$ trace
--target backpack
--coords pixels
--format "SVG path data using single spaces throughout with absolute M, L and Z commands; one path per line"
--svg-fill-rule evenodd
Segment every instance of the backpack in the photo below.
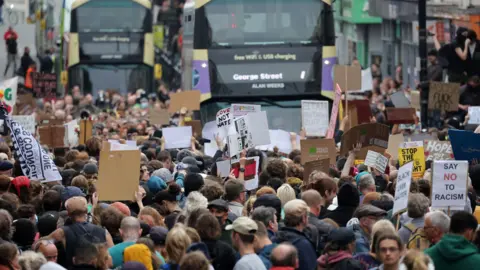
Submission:
M 76 223 L 63 227 L 65 235 L 66 247 L 65 246 L 66 256 L 66 260 L 67 268 L 73 264 L 72 259 L 74 255 L 76 247 L 80 244 L 86 242 L 94 243 L 94 244 L 106 242 L 105 229 L 86 222 L 84 223 Z
M 408 240 L 407 245 L 407 249 L 417 249 L 421 251 L 422 251 L 430 247 L 430 243 L 427 237 L 423 228 L 423 227 L 416 228 L 415 224 L 409 223 L 405 225 L 404 225 L 408 230 L 412 232 L 412 233 Z

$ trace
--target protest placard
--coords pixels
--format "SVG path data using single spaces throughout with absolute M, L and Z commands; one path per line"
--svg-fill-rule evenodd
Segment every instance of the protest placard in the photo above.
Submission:
M 405 164 L 413 161 L 413 165 L 412 174 L 413 179 L 418 179 L 422 178 L 425 171 L 425 158 L 423 145 L 423 141 L 416 141 L 414 142 L 405 142 L 400 145 L 398 151 L 399 165 L 402 166 Z
M 362 82 L 361 67 L 357 66 L 335 65 L 333 74 L 334 80 L 334 85 L 338 84 L 343 91 L 357 91 L 361 90 L 362 86 Z
M 301 100 L 302 126 L 305 130 L 307 136 L 312 136 L 321 137 L 325 136 L 326 132 L 328 128 L 328 114 L 329 108 L 328 101 L 308 100 Z
M 398 160 L 397 156 L 399 146 L 404 142 L 404 138 L 403 134 L 397 134 L 393 135 L 389 135 L 388 144 L 388 149 L 385 151 L 390 154 L 394 160 Z
M 184 91 L 170 94 L 170 104 L 168 110 L 171 113 L 175 113 L 179 111 L 184 107 L 188 110 L 192 111 L 195 110 L 199 110 L 200 108 L 200 96 L 201 94 L 199 90 L 190 90 L 188 91 Z
M 371 123 L 371 119 L 372 115 L 370 104 L 368 100 L 364 99 L 358 100 L 348 100 L 348 109 L 345 114 L 349 116 L 349 124 L 346 128 L 345 132 L 351 127 L 357 126 L 359 124 Z M 346 102 L 342 100 L 342 105 L 344 109 L 347 109 Z
M 259 157 L 251 157 L 246 159 L 245 169 L 244 174 L 244 186 L 246 190 L 252 190 L 258 188 L 258 184 L 259 178 L 258 174 L 259 172 Z M 239 168 L 240 170 L 240 165 L 239 161 L 236 161 L 231 164 L 231 168 L 236 178 L 238 178 L 240 173 Z
M 301 163 L 304 164 L 307 162 L 328 158 L 330 159 L 330 164 L 336 164 L 336 150 L 335 143 L 333 139 L 306 139 L 300 141 L 301 157 Z
M 190 126 L 192 127 L 192 131 L 195 137 L 197 136 L 201 136 L 202 130 L 202 125 L 200 120 L 191 120 L 189 121 L 185 121 L 184 124 L 186 126 Z
M 388 145 L 389 131 L 389 127 L 385 125 L 377 123 L 370 123 L 368 124 L 363 124 L 353 127 L 343 134 L 341 144 L 340 154 L 343 156 L 347 155 L 349 151 L 353 149 L 354 145 L 361 143 L 363 148 L 370 146 L 376 146 L 387 150 Z M 357 157 L 364 160 L 365 156 L 361 157 Z
M 397 177 L 397 181 L 395 191 L 395 197 L 392 215 L 393 216 L 397 214 L 407 208 L 408 200 L 410 189 L 410 185 L 412 180 L 413 162 L 409 162 L 400 167 Z
M 163 135 L 165 139 L 165 149 L 186 148 L 190 148 L 191 146 L 192 132 L 192 127 L 190 126 L 184 126 L 182 127 L 174 127 L 164 128 L 162 129 Z
M 396 109 L 397 108 L 411 108 L 410 103 L 409 101 L 403 92 L 404 91 L 400 91 L 393 93 L 390 97 L 392 102 Z
M 342 91 L 339 86 L 340 85 L 336 84 L 335 96 L 332 108 L 331 113 L 329 124 L 326 136 L 327 139 L 332 139 L 334 136 L 336 125 L 338 114 L 339 107 Z
M 34 115 L 33 114 L 31 115 L 14 115 L 12 116 L 13 120 L 20 124 L 23 128 L 31 134 L 35 136 L 36 130 L 36 123 Z
M 38 132 L 40 144 L 45 145 L 52 149 L 55 148 L 61 148 L 65 146 L 65 127 L 63 123 L 58 124 L 53 121 L 45 125 L 41 125 L 38 129 Z
M 288 154 L 292 151 L 292 147 L 291 136 L 289 132 L 282 130 L 269 130 L 270 144 L 268 145 L 257 146 L 254 148 L 264 151 L 274 151 L 274 148 L 277 147 L 280 153 L 287 154 Z
M 480 124 L 480 106 L 469 106 L 468 109 L 468 115 L 469 117 L 468 124 Z
M 418 111 L 420 110 L 420 91 L 411 91 L 410 94 L 411 107 Z
M 57 87 L 57 77 L 55 73 L 45 73 L 35 72 L 33 73 L 32 74 L 32 82 L 33 90 L 36 96 L 36 98 L 44 98 L 51 99 L 56 97 Z
M 138 168 L 140 167 L 140 150 L 124 150 L 112 151 L 110 143 L 104 142 L 102 149 L 100 153 L 98 179 L 96 183 L 96 189 L 100 200 L 105 201 L 130 201 L 134 200 L 134 195 L 138 188 L 138 180 L 140 177 L 140 172 Z
M 233 119 L 246 115 L 250 113 L 259 112 L 261 111 L 261 105 L 243 104 L 233 104 L 232 103 L 230 112 L 231 116 L 231 119 Z
M 381 172 L 385 172 L 385 170 L 388 164 L 388 158 L 381 154 L 374 151 L 369 150 L 367 153 L 366 158 L 364 162 L 364 164 L 368 166 L 376 169 Z
M 371 68 L 367 68 L 367 69 L 361 71 L 362 80 L 361 81 L 361 92 L 370 91 L 372 90 L 373 86 L 373 78 L 371 70 Z
M 456 83 L 444 83 L 431 81 L 430 84 L 428 103 L 428 110 L 437 110 L 449 112 L 450 111 L 458 111 L 459 98 L 460 88 L 460 84 Z
M 228 133 L 228 130 L 231 124 L 231 120 L 232 120 L 230 115 L 231 107 L 229 107 L 218 111 L 216 115 L 216 123 L 218 132 L 220 137 L 225 139 Z
M 304 165 L 304 173 L 303 177 L 304 181 L 308 181 L 310 174 L 314 171 L 319 171 L 323 172 L 327 174 L 329 173 L 330 163 L 330 158 L 325 158 L 327 159 L 323 159 L 306 162 Z
M 465 206 L 467 199 L 467 188 L 468 166 L 468 161 L 455 161 L 433 161 L 432 191 L 431 206 L 440 208 L 457 207 L 461 207 Z
M 424 151 L 426 159 L 426 161 L 433 160 L 450 160 L 454 159 L 452 148 L 450 141 L 425 140 L 424 143 Z
M 86 119 L 82 119 L 84 120 L 80 120 L 79 131 L 80 129 L 79 138 L 79 144 L 85 144 L 87 140 L 91 138 L 92 137 L 93 129 L 93 125 L 92 120 Z
M 415 123 L 415 109 L 413 108 L 386 108 L 386 114 L 388 123 L 393 124 L 411 124 Z
M 204 124 L 202 130 L 202 138 L 212 141 L 215 141 L 215 136 L 218 134 L 218 130 L 217 125 L 215 121 L 211 121 Z M 226 135 L 222 137 L 226 139 Z
M 454 156 L 456 160 L 467 160 L 471 165 L 480 163 L 480 134 L 478 134 L 468 131 L 449 129 L 448 133 L 449 137 L 451 143 Z
M 170 113 L 166 110 L 159 110 L 151 109 L 149 115 L 149 119 L 152 124 L 157 125 L 160 127 L 164 125 L 169 125 L 170 123 Z
M 234 119 L 228 133 L 228 141 L 229 153 L 231 157 L 239 153 L 244 149 L 252 148 L 258 145 L 266 145 L 270 144 L 270 137 L 264 135 L 269 134 L 267 117 L 265 111 L 260 111 L 258 112 L 253 112 L 238 118 Z

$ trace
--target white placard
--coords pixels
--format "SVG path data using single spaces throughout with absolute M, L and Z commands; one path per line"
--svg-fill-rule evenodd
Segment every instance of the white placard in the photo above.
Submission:
M 221 137 L 221 138 L 225 138 L 228 132 L 229 127 L 231 124 L 231 119 L 232 121 L 230 114 L 231 109 L 230 107 L 218 111 L 216 115 L 216 123 L 218 132 Z
M 468 161 L 460 161 L 451 160 L 447 161 L 434 161 L 433 166 L 431 206 L 440 208 L 457 207 L 464 207 L 467 200 L 467 187 L 468 165 Z
M 73 120 L 69 122 L 64 124 L 65 130 L 64 144 L 67 146 L 72 147 L 78 145 L 79 138 L 77 133 L 75 131 L 76 128 L 78 128 L 78 124 L 76 120 Z
M 110 151 L 123 151 L 134 150 L 138 150 L 136 146 L 133 146 L 125 144 L 115 143 L 111 143 Z
M 231 157 L 239 153 L 244 149 L 252 148 L 258 145 L 270 145 L 270 137 L 265 134 L 269 134 L 267 117 L 265 111 L 250 113 L 242 117 L 235 119 L 229 129 L 228 134 L 228 144 L 230 157 Z
M 165 139 L 165 149 L 186 148 L 191 148 L 192 128 L 191 126 L 184 126 L 182 127 L 176 127 L 164 128 L 162 129 L 163 135 Z
M 289 154 L 292 150 L 292 145 L 289 132 L 282 130 L 269 130 L 270 142 L 272 142 L 268 145 L 256 146 L 255 148 L 260 150 L 267 151 L 273 151 L 275 146 L 278 148 L 280 153 L 282 153 Z M 297 137 L 299 137 L 298 134 Z
M 361 71 L 362 77 L 361 90 L 362 92 L 369 91 L 373 89 L 373 80 L 372 73 L 370 68 Z
M 321 137 L 325 136 L 328 128 L 329 120 L 329 110 L 328 101 L 306 100 L 302 100 L 301 103 L 302 121 L 302 125 L 306 132 L 306 136 L 314 136 Z
M 233 104 L 232 103 L 230 112 L 231 116 L 231 119 L 233 119 L 246 115 L 250 113 L 259 112 L 261 111 L 261 105 L 243 104 Z
M 202 131 L 202 138 L 207 139 L 211 141 L 215 141 L 215 137 L 218 133 L 217 125 L 215 121 L 211 121 L 204 124 Z M 225 136 L 222 138 L 226 138 Z
M 398 172 L 397 180 L 395 192 L 395 198 L 392 215 L 393 216 L 407 208 L 411 182 L 412 178 L 413 162 L 410 162 L 405 164 L 401 167 Z
M 480 106 L 471 106 L 468 108 L 468 112 L 469 118 L 468 124 L 480 124 Z
M 410 148 L 423 147 L 423 141 L 411 141 L 409 142 L 404 142 L 399 145 L 399 148 Z
M 211 142 L 207 143 L 204 143 L 204 154 L 211 157 L 214 157 L 215 154 L 218 149 L 216 142 Z
M 12 116 L 13 120 L 20 124 L 24 129 L 25 130 L 29 131 L 30 133 L 31 134 L 35 136 L 36 132 L 36 124 L 35 117 L 32 113 L 32 115 L 14 115 Z
M 376 152 L 371 150 L 368 150 L 366 158 L 364 164 L 370 167 L 372 167 L 383 173 L 384 172 L 385 172 L 386 167 L 388 164 L 388 158 L 379 153 Z
M 225 161 L 220 161 L 216 162 L 217 168 L 217 173 L 219 177 L 229 177 L 231 169 L 231 165 L 230 160 L 223 160 Z

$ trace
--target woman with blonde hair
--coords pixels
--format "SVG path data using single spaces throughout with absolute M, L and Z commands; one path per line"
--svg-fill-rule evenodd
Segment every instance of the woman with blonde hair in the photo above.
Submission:
M 413 249 L 410 249 L 403 258 L 399 268 L 399 270 L 434 270 L 435 268 L 433 263 L 429 256 L 425 254 L 421 251 Z
M 186 253 L 187 248 L 191 245 L 191 240 L 184 228 L 180 227 L 174 227 L 167 235 L 165 247 L 167 254 L 167 263 L 161 266 L 163 270 L 169 270 L 178 269 L 181 260 Z
M 380 235 L 385 234 L 396 234 L 396 231 L 392 223 L 388 220 L 379 220 L 373 225 L 371 235 L 372 239 L 370 239 L 370 252 L 357 253 L 353 258 L 359 261 L 365 266 L 365 269 L 369 269 L 377 267 L 381 265 L 381 261 L 377 260 L 375 244 Z
M 282 205 L 282 207 L 288 202 L 292 200 L 296 199 L 296 194 L 294 189 L 288 184 L 284 184 L 278 188 L 277 191 L 277 195 L 281 201 Z

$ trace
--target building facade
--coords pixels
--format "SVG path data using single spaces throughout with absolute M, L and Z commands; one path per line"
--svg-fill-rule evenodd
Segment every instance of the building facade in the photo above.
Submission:
M 381 34 L 381 28 L 382 18 L 368 15 L 369 4 L 368 0 L 338 0 L 334 2 L 335 20 L 337 56 L 340 64 L 350 64 L 354 58 L 358 59 L 363 68 L 367 67 L 372 63 L 376 61 L 381 61 L 381 47 L 379 42 Z

